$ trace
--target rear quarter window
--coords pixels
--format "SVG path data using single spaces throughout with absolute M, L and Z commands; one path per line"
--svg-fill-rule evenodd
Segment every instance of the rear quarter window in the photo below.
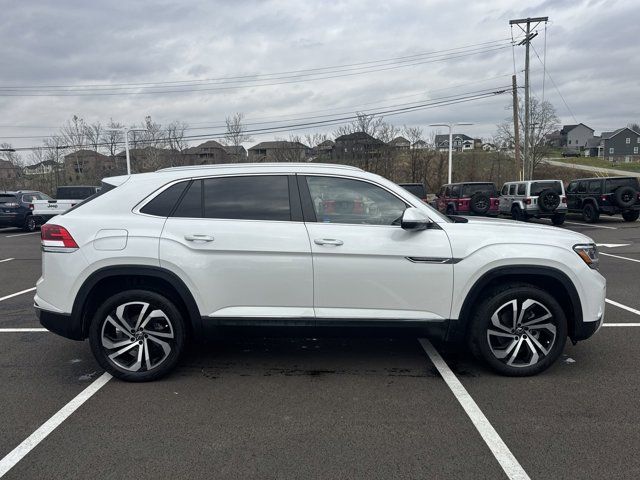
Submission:
M 167 188 L 155 197 L 139 210 L 141 213 L 151 215 L 165 217 L 170 216 L 182 196 L 189 183 L 189 180 L 177 183 Z

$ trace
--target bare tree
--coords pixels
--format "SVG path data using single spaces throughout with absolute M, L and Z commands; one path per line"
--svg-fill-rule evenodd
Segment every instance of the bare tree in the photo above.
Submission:
M 99 122 L 86 125 L 86 134 L 87 142 L 91 147 L 93 151 L 98 152 L 100 148 L 102 142 L 103 128 L 100 122 Z
M 383 123 L 383 117 L 361 112 L 356 112 L 356 118 L 350 123 L 339 127 L 335 130 L 334 135 L 336 137 L 349 134 L 356 132 L 363 132 L 377 138 Z
M 640 124 L 639 124 L 636 122 L 632 122 L 627 124 L 627 127 L 636 132 L 640 133 Z
M 175 121 L 166 126 L 165 133 L 167 140 L 167 145 L 170 150 L 169 155 L 169 160 L 170 166 L 174 166 L 178 164 L 183 151 L 189 146 L 185 138 L 185 134 L 188 128 L 188 124 L 180 121 Z
M 533 178 L 534 173 L 536 168 L 550 152 L 550 148 L 546 141 L 547 136 L 558 129 L 559 120 L 556 113 L 555 109 L 551 103 L 547 101 L 540 101 L 534 97 L 530 103 L 530 118 L 531 122 L 529 153 L 528 177 Z M 506 144 L 514 148 L 519 148 L 524 156 L 524 120 L 522 117 L 519 122 L 520 138 L 520 145 L 515 145 L 513 122 L 511 118 L 498 125 L 496 137 L 502 144 Z M 518 110 L 520 113 L 524 112 L 524 106 Z
M 233 147 L 237 150 L 243 143 L 252 141 L 251 136 L 246 132 L 246 128 L 243 122 L 244 118 L 244 114 L 238 112 L 229 117 L 229 116 L 225 118 L 226 126 L 226 131 L 223 143 L 227 146 Z M 238 161 L 238 156 L 234 154 L 233 158 Z

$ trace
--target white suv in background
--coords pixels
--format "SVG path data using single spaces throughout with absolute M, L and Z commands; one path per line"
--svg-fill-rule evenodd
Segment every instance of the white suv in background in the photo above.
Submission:
M 532 375 L 545 369 L 558 358 L 568 337 L 575 341 L 586 339 L 599 329 L 604 317 L 605 279 L 597 272 L 598 256 L 593 240 L 580 234 L 555 228 L 483 219 L 448 219 L 393 182 L 355 168 L 335 165 L 281 163 L 277 164 L 241 164 L 175 168 L 149 173 L 105 179 L 100 193 L 42 227 L 43 275 L 38 281 L 35 306 L 42 324 L 52 331 L 74 340 L 88 339 L 99 364 L 118 378 L 134 381 L 154 380 L 174 368 L 189 336 L 200 339 L 219 331 L 223 326 L 263 326 L 410 327 L 448 341 L 463 341 L 495 370 L 506 375 Z
M 550 218 L 554 225 L 562 225 L 565 221 L 567 210 L 567 199 L 565 194 L 564 185 L 561 180 L 535 180 L 531 181 L 508 182 L 503 185 L 499 202 L 499 213 L 511 216 L 514 220 L 527 221 L 531 218 Z

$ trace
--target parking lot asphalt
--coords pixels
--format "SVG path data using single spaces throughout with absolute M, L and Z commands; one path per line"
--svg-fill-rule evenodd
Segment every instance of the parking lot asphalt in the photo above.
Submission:
M 463 407 L 415 337 L 348 337 L 342 338 L 239 338 L 192 346 L 176 372 L 162 381 L 146 384 L 129 384 L 112 379 L 69 415 L 6 473 L 6 478 L 218 478 L 509 478 Z M 497 376 L 462 350 L 435 345 L 448 365 L 529 478 L 640 478 L 640 431 L 637 427 L 640 404 L 639 350 L 640 324 L 640 291 L 636 284 L 640 271 L 640 224 L 605 218 L 598 224 L 589 226 L 576 217 L 563 227 L 584 233 L 601 245 L 601 272 L 608 280 L 607 298 L 627 308 L 608 303 L 605 322 L 624 326 L 602 328 L 591 340 L 567 346 L 561 360 L 546 372 L 535 377 L 517 379 Z M 9 329 L 40 328 L 32 309 L 31 291 L 0 301 L 0 457 L 0 461 L 102 375 L 85 342 L 73 342 L 42 331 L 18 332 Z M 40 272 L 39 235 L 10 236 L 22 233 L 4 230 L 0 234 L 0 298 L 34 287 Z

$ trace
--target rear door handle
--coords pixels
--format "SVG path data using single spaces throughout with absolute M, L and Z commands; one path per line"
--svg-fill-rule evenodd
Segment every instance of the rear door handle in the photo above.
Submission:
M 209 235 L 197 234 L 193 234 L 189 235 L 185 235 L 184 238 L 185 240 L 193 242 L 210 242 L 214 240 L 214 237 Z
M 328 245 L 339 246 L 343 245 L 343 241 L 342 240 L 334 239 L 314 239 L 314 243 L 318 245 Z

